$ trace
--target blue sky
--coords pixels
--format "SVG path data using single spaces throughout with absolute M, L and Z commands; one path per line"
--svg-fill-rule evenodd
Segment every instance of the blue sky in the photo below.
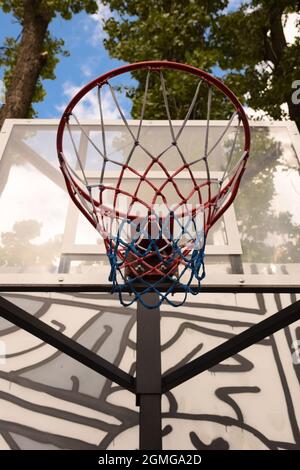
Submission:
M 105 72 L 122 64 L 121 62 L 110 58 L 103 45 L 104 34 L 101 25 L 101 18 L 109 15 L 108 9 L 102 6 L 99 0 L 100 10 L 97 15 L 89 15 L 84 12 L 74 16 L 71 21 L 66 21 L 58 17 L 51 23 L 50 29 L 54 37 L 65 39 L 65 47 L 70 53 L 70 57 L 62 57 L 56 68 L 56 80 L 49 80 L 43 82 L 47 95 L 44 101 L 35 105 L 39 118 L 50 118 L 59 117 L 64 108 L 76 91 L 89 81 Z M 4 14 L 0 8 L 0 47 L 6 36 L 18 37 L 21 29 L 12 15 Z M 93 117 L 94 102 L 91 100 L 84 103 L 84 117 Z M 243 1 L 240 0 L 230 0 L 229 10 L 237 8 Z M 287 30 L 292 39 L 295 35 L 295 26 L 291 25 Z M 130 105 L 129 101 L 125 106 L 129 113 Z M 0 84 L 3 73 L 3 69 L 0 69 Z M 216 69 L 215 73 L 220 76 L 220 70 Z M 110 118 L 116 117 L 111 112 Z M 109 104 L 107 111 L 109 112 Z
M 44 81 L 44 85 L 47 95 L 44 101 L 35 105 L 34 107 L 40 118 L 50 118 L 59 117 L 61 111 L 75 92 L 93 78 L 100 75 L 105 72 L 122 64 L 122 62 L 110 58 L 102 43 L 104 35 L 101 26 L 101 17 L 109 15 L 108 9 L 101 5 L 100 12 L 96 15 L 88 15 L 84 12 L 74 16 L 71 21 L 66 21 L 58 17 L 51 23 L 50 30 L 52 34 L 58 38 L 63 38 L 65 41 L 65 47 L 70 53 L 70 57 L 62 57 L 60 62 L 56 68 L 56 80 L 50 80 Z M 11 14 L 4 14 L 0 9 L 0 47 L 6 36 L 18 37 L 21 28 Z M 242 0 L 230 0 L 233 7 L 237 6 Z M 93 102 L 85 103 L 87 107 L 92 108 Z M 0 69 L 0 81 L 3 76 L 3 70 Z
M 56 68 L 56 80 L 47 80 L 43 82 L 47 92 L 47 95 L 44 101 L 34 106 L 40 118 L 48 118 L 59 117 L 60 113 L 59 108 L 63 107 L 69 100 L 71 92 L 82 86 L 93 78 L 109 70 L 122 64 L 121 62 L 110 58 L 102 44 L 103 34 L 101 27 L 100 15 L 92 16 L 85 13 L 81 13 L 74 16 L 71 21 L 66 21 L 58 17 L 51 23 L 50 29 L 52 34 L 58 38 L 63 38 L 65 42 L 65 47 L 70 53 L 70 57 L 62 57 L 60 62 Z M 21 29 L 11 14 L 4 14 L 0 9 L 0 45 L 2 45 L 5 37 L 10 36 L 17 37 Z M 0 69 L 0 80 L 3 75 L 3 70 Z M 101 14 L 106 13 L 102 11 Z

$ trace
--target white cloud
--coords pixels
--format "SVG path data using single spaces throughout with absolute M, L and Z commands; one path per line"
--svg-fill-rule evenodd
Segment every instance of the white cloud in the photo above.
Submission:
M 103 29 L 103 25 L 105 20 L 106 20 L 112 16 L 109 6 L 102 4 L 100 0 L 97 0 L 98 6 L 98 11 L 94 14 L 90 15 L 86 22 L 84 26 L 85 31 L 90 31 L 90 43 L 95 47 L 102 43 L 106 35 Z
M 81 71 L 84 77 L 90 78 L 92 75 L 93 74 L 90 66 L 86 64 L 82 64 L 81 67 Z
M 287 15 L 286 16 L 283 20 L 284 24 L 284 30 L 286 39 L 289 44 L 293 44 L 295 41 L 296 37 L 300 37 L 299 21 L 300 23 L 300 14 L 296 13 L 292 13 Z
M 95 90 L 93 90 L 86 95 L 85 95 L 75 107 L 74 112 L 79 119 L 99 119 L 99 107 L 97 95 Z M 110 93 L 109 89 L 104 89 L 101 94 L 101 98 L 103 113 L 105 119 L 119 119 L 120 117 L 119 113 L 114 103 Z M 82 87 L 74 84 L 70 82 L 65 82 L 63 85 L 63 95 L 67 98 L 67 102 L 55 107 L 61 113 L 63 113 L 66 107 L 68 102 L 79 92 Z

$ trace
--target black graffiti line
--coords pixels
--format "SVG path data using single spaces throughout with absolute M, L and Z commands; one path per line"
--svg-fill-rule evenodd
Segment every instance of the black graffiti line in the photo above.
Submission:
M 92 352 L 97 353 L 111 335 L 113 331 L 112 327 L 109 325 L 103 325 L 104 332 L 103 333 L 95 342 L 91 349 Z
M 42 443 L 48 444 L 52 444 L 60 448 L 65 449 L 88 450 L 96 450 L 97 446 L 81 440 L 64 436 L 62 435 L 46 432 L 35 429 L 29 426 L 26 426 L 21 424 L 3 420 L 0 420 L 0 431 L 9 432 L 15 433 L 20 435 Z
M 218 310 L 219 311 L 231 311 L 239 313 L 247 313 L 260 315 L 264 315 L 266 311 L 264 303 L 258 302 L 259 308 L 254 308 L 222 305 L 211 303 L 190 303 L 188 302 L 184 304 L 198 310 L 202 308 Z M 99 309 L 99 304 L 93 304 L 76 300 L 72 301 L 64 299 L 57 299 L 55 297 L 51 298 L 51 303 L 60 303 L 64 305 L 69 305 L 84 308 L 90 308 Z M 64 293 L 64 295 L 70 297 L 78 299 L 83 298 L 89 298 L 93 300 L 106 300 L 111 299 L 111 295 L 106 296 L 100 294 L 90 295 L 82 293 Z M 121 307 L 115 307 L 111 305 L 109 306 L 100 306 L 104 309 L 110 308 L 112 312 L 119 313 L 121 312 L 129 315 L 135 312 L 134 307 L 129 307 L 125 309 Z M 46 299 L 41 296 L 32 296 L 24 294 L 10 294 L 11 296 L 44 300 Z M 170 316 L 169 312 L 162 310 L 162 316 Z M 262 296 L 262 294 L 257 294 L 256 297 Z
M 114 294 L 108 293 L 95 293 L 89 292 L 91 293 L 81 292 L 73 292 L 67 293 L 69 292 L 64 292 L 65 295 L 79 298 L 83 297 L 82 298 L 94 300 L 110 300 L 118 302 L 118 298 L 117 297 L 113 297 Z M 126 307 L 126 310 L 130 310 L 134 311 L 135 309 L 134 303 L 133 305 Z M 130 298 L 130 294 L 128 293 L 123 293 L 129 298 Z
M 57 305 L 69 306 L 79 308 L 84 308 L 92 310 L 96 310 L 98 311 L 104 310 L 103 314 L 108 308 L 110 313 L 116 313 L 121 314 L 128 315 L 132 314 L 126 311 L 128 310 L 121 307 L 106 306 L 85 302 L 81 302 L 77 300 L 72 300 L 56 298 L 55 297 L 47 298 L 38 295 L 34 296 L 33 295 L 19 294 L 14 293 L 10 294 L 6 294 L 2 297 L 12 297 L 33 300 L 38 300 L 45 303 L 51 305 L 49 306 L 59 304 Z M 68 295 L 74 297 L 74 295 L 70 294 L 63 294 Z
M 97 353 L 104 344 L 111 334 L 112 334 L 113 330 L 110 325 L 103 325 L 104 332 L 103 333 L 101 337 L 97 339 L 93 346 L 92 345 L 91 350 L 95 353 Z M 73 383 L 72 391 L 80 392 L 79 391 L 80 385 L 80 381 L 78 377 L 77 376 L 75 381 L 75 376 L 72 376 L 71 379 Z M 76 388 L 75 387 L 75 391 L 74 388 L 74 384 Z
M 284 393 L 292 430 L 296 443 L 300 445 L 300 432 L 297 418 L 295 412 L 293 401 L 290 390 L 288 385 L 288 381 L 285 374 L 284 369 L 279 353 L 276 342 L 274 334 L 271 338 L 273 342 L 273 352 L 274 356 L 277 366 Z M 275 294 L 274 296 L 277 308 L 280 310 L 283 308 L 282 305 L 281 298 L 279 294 Z
M 26 372 L 36 369 L 37 367 L 41 367 L 50 362 L 51 362 L 61 355 L 63 355 L 62 351 L 56 350 L 54 353 L 44 359 L 33 364 L 28 366 L 26 366 L 17 370 L 17 373 L 20 375 Z M 74 341 L 78 340 L 82 334 L 96 322 L 102 315 L 102 313 L 97 313 L 99 314 L 96 314 L 85 323 L 72 337 Z M 46 345 L 45 341 L 43 344 Z M 54 349 L 56 348 L 51 347 Z
M 300 325 L 300 323 L 300 322 L 296 322 L 295 327 L 296 325 L 295 331 L 296 338 L 299 342 L 300 340 L 300 326 L 298 327 L 297 325 Z M 299 382 L 300 384 L 300 364 L 294 364 L 295 371 Z M 292 294 L 291 296 L 291 300 L 292 302 L 296 302 L 297 301 L 297 297 L 296 294 Z M 300 300 L 300 295 L 299 298 Z M 294 350 L 293 351 L 294 353 Z
M 37 318 L 41 319 L 41 317 L 47 313 L 50 305 L 47 304 L 49 303 L 44 302 L 34 315 Z M 0 337 L 13 333 L 19 330 L 19 327 L 18 327 L 14 325 L 0 331 Z M 8 293 L 7 295 L 2 296 L 4 297 L 9 297 Z M 12 296 L 15 297 L 19 297 L 16 295 Z M 1 317 L 1 313 L 0 311 L 0 315 Z M 25 296 L 21 297 L 24 298 Z M 26 299 L 28 298 L 27 296 Z
M 292 328 L 295 329 L 295 335 L 297 340 L 300 340 L 300 327 L 297 327 L 297 325 L 300 325 L 299 321 L 289 326 L 284 329 L 284 333 L 286 337 L 287 342 L 290 352 L 292 358 L 294 353 L 295 352 L 293 348 L 293 339 L 291 331 Z M 295 374 L 300 385 L 300 365 L 298 364 L 294 364 L 293 362 L 293 366 L 295 373 Z M 297 300 L 297 298 L 295 294 L 291 294 L 290 297 L 291 303 L 295 303 Z M 298 332 L 299 330 L 299 334 L 298 336 Z
M 236 402 L 230 395 L 234 394 L 249 393 L 258 393 L 261 391 L 259 387 L 254 387 L 256 386 L 251 387 L 249 386 L 237 387 L 231 386 L 233 387 L 225 387 L 219 388 L 215 391 L 215 395 L 222 401 L 229 405 L 234 411 L 236 414 L 238 421 L 243 422 L 244 422 L 244 420 L 242 412 L 240 408 Z
M 216 306 L 216 310 L 230 310 L 236 312 L 240 312 L 240 308 L 235 305 L 229 305 L 227 306 L 216 304 L 204 302 L 192 302 L 186 301 L 185 306 L 187 307 L 200 309 L 198 308 L 205 308 L 210 309 Z M 89 298 L 93 300 L 104 300 L 111 299 L 111 295 L 100 294 L 96 294 L 92 295 L 93 294 L 77 293 L 64 293 L 65 295 L 79 298 L 83 297 L 84 298 Z M 243 307 L 245 313 L 263 314 L 257 308 Z M 164 310 L 164 306 L 162 304 L 162 311 L 165 315 L 169 315 L 168 311 Z M 134 309 L 134 307 L 130 306 L 128 308 Z M 127 306 L 126 309 L 127 311 Z
M 293 348 L 293 337 L 291 332 L 291 328 L 295 328 L 295 332 L 296 340 L 300 340 L 300 328 L 298 327 L 299 328 L 296 327 L 297 323 L 296 323 L 292 326 L 291 326 L 284 328 L 284 332 L 289 349 L 291 358 L 293 358 L 293 353 L 294 355 L 295 351 Z M 293 368 L 299 384 L 300 384 L 300 366 L 299 364 L 295 364 L 292 359 L 293 367 Z
M 225 305 L 213 303 L 203 302 L 190 302 L 186 301 L 184 305 L 185 307 L 193 309 L 209 309 L 207 310 L 213 309 L 219 311 L 227 311 L 239 313 L 241 312 L 251 314 L 263 316 L 266 312 L 260 308 L 261 306 L 258 302 L 258 307 L 242 307 L 234 305 Z M 169 315 L 167 311 L 162 310 L 165 315 Z M 201 292 L 197 295 L 201 296 Z
M 222 331 L 201 326 L 188 322 L 184 322 L 180 324 L 180 325 L 177 331 L 173 337 L 166 343 L 162 346 L 162 350 L 164 350 L 175 344 L 175 343 L 186 330 L 192 330 L 209 335 L 209 336 L 218 337 L 229 339 L 235 336 L 237 333 L 227 333 L 226 331 Z M 260 344 L 268 345 L 268 340 L 263 340 Z
M 103 313 L 107 313 L 106 312 L 119 314 L 131 316 L 134 312 L 134 308 L 130 309 L 129 307 L 125 309 L 120 306 L 106 305 L 102 305 L 98 303 L 93 304 L 88 302 L 78 301 L 77 299 L 83 297 L 80 293 L 77 297 L 73 294 L 64 293 L 65 296 L 76 297 L 77 300 L 57 299 L 54 297 L 51 299 L 53 304 L 60 304 L 68 306 L 73 306 L 77 308 L 84 308 L 94 310 L 103 310 Z M 103 298 L 102 300 L 108 300 Z
M 171 433 L 173 429 L 172 427 L 173 426 L 167 425 L 163 427 L 162 432 L 162 437 L 164 437 Z
M 109 396 L 113 393 L 117 392 L 118 391 L 122 391 L 123 389 L 122 387 L 114 383 L 111 383 L 110 391 L 110 395 Z M 130 367 L 128 372 L 131 376 L 135 376 L 136 372 L 136 362 L 133 362 Z
M 109 446 L 118 436 L 132 428 L 136 427 L 138 425 L 139 421 L 137 418 L 137 421 L 134 423 L 129 423 L 131 424 L 127 426 L 123 426 L 121 430 L 118 431 L 120 432 L 113 432 L 109 433 L 103 438 L 98 447 L 99 450 L 104 450 L 108 449 Z M 137 450 L 139 449 L 134 449 Z
M 186 330 L 193 330 L 202 333 L 206 334 L 213 337 L 220 337 L 225 339 L 229 339 L 235 336 L 237 333 L 227 333 L 227 332 L 209 328 L 200 326 L 189 322 L 182 322 L 179 326 L 176 332 L 171 339 L 161 346 L 161 350 L 163 351 L 174 345 Z M 132 340 L 128 339 L 128 345 L 131 349 L 136 350 L 136 344 Z M 259 344 L 266 346 L 270 345 L 269 339 L 263 339 Z
M 172 313 L 167 313 L 161 312 L 161 318 L 178 318 L 182 320 L 211 323 L 216 324 L 222 324 L 227 325 L 231 327 L 249 327 L 256 323 L 237 320 L 231 320 L 220 318 L 216 318 L 208 316 L 198 315 L 192 313 L 190 314 L 185 313 L 177 309 L 176 311 L 172 311 Z M 241 307 L 238 313 L 247 313 Z M 215 305 L 214 304 L 210 310 L 214 309 Z M 225 312 L 229 310 L 224 309 Z
M 278 442 L 270 440 L 262 433 L 258 430 L 247 424 L 234 419 L 230 417 L 214 415 L 202 414 L 176 413 L 172 414 L 169 412 L 162 412 L 162 419 L 191 420 L 191 426 L 193 421 L 207 421 L 215 423 L 222 425 L 226 427 L 234 426 L 240 429 L 248 432 L 253 435 L 262 442 L 265 446 L 271 450 L 275 450 L 279 448 Z M 101 444 L 101 449 L 107 449 L 108 447 L 116 437 L 116 435 L 112 435 L 109 433 L 104 439 Z M 170 425 L 166 425 L 164 429 L 165 429 L 165 434 L 171 433 L 172 428 Z M 288 447 L 293 446 L 293 444 L 286 443 L 285 445 Z M 134 426 L 129 426 L 125 431 L 129 429 Z M 283 446 L 282 442 L 279 442 L 280 446 Z
M 300 445 L 300 440 L 299 429 L 295 412 L 293 402 L 291 395 L 285 375 L 283 366 L 280 357 L 274 336 L 270 337 L 273 350 L 273 354 L 279 375 L 285 399 L 287 410 L 290 422 L 291 428 L 296 444 Z
M 235 360 L 237 364 L 228 364 L 220 363 L 213 367 L 209 369 L 210 372 L 217 373 L 233 373 L 248 372 L 254 368 L 254 364 L 244 356 L 240 354 L 236 354 L 230 358 Z
M 9 432 L 2 431 L 4 432 L 0 433 L 2 434 L 2 436 L 10 448 L 10 450 L 21 450 L 17 443 L 15 441 L 12 437 Z
M 136 361 L 134 361 L 131 365 L 129 370 L 129 374 L 133 376 L 136 374 Z
M 270 440 L 262 433 L 258 430 L 247 424 L 230 417 L 218 415 L 200 414 L 192 414 L 181 412 L 175 414 L 171 416 L 170 413 L 163 412 L 162 415 L 163 419 L 169 418 L 196 421 L 207 421 L 215 423 L 220 424 L 226 427 L 234 426 L 240 429 L 247 431 L 255 436 L 271 450 L 276 450 L 277 446 L 276 442 Z
M 34 365 L 23 368 L 18 371 L 20 374 L 42 366 L 56 359 L 62 352 L 58 351 L 48 358 L 44 359 L 44 360 L 34 364 Z M 55 299 L 51 298 L 51 302 L 50 305 L 56 304 L 63 305 L 75 305 L 76 307 L 80 306 L 89 308 L 91 304 L 87 303 L 82 303 L 66 301 L 59 299 Z M 94 317 L 88 322 L 74 335 L 72 339 L 76 340 L 85 330 L 85 329 L 89 328 L 90 322 L 97 321 L 97 319 L 107 311 L 108 307 L 103 306 L 103 311 L 99 313 L 99 316 Z M 124 313 L 122 308 L 113 308 L 109 307 L 110 313 L 115 313 L 119 314 Z M 20 297 L 28 299 L 31 296 L 21 295 L 15 295 L 15 297 Z M 98 305 L 93 307 L 99 311 L 99 307 Z M 38 298 L 32 295 L 32 300 L 37 299 Z M 117 357 L 116 359 L 118 362 L 122 359 Z M 40 299 L 44 299 L 43 297 L 39 297 Z M 103 389 L 105 387 L 105 383 L 104 385 Z
M 172 372 L 178 368 L 188 363 L 194 356 L 200 352 L 203 347 L 203 343 L 201 343 L 194 348 L 182 359 L 174 366 L 166 370 L 165 374 Z
M 125 351 L 127 347 L 127 343 L 130 332 L 131 331 L 136 319 L 134 312 L 133 311 L 123 331 L 119 347 L 117 354 L 113 363 L 117 366 L 120 367 L 121 360 L 123 359 Z M 106 401 L 107 396 L 110 394 L 111 387 L 113 386 L 111 381 L 107 380 L 106 380 L 103 387 L 99 397 L 101 400 Z
M 235 360 L 238 365 L 230 364 L 225 364 L 221 363 L 207 370 L 213 373 L 236 373 L 247 372 L 253 369 L 254 367 L 253 363 L 244 357 L 240 354 L 235 354 L 231 359 Z M 166 371 L 165 373 L 169 373 L 170 371 L 175 370 L 182 365 L 186 364 L 193 356 L 194 351 L 192 351 L 188 360 L 184 360 L 177 364 L 173 367 Z
M 72 392 L 75 393 L 79 393 L 79 384 L 80 384 L 79 380 L 77 376 L 71 376 L 70 378 L 72 382 L 73 386 L 72 384 Z
M 169 405 L 169 413 L 174 414 L 172 413 L 177 413 L 178 409 L 178 404 L 177 400 L 175 396 L 172 392 L 173 391 L 169 391 L 165 393 L 166 398 L 168 399 Z
M 215 306 L 217 310 L 231 310 L 235 311 L 240 312 L 240 308 L 235 306 L 225 306 L 217 304 L 213 304 L 201 302 L 189 302 L 188 299 L 185 303 L 185 306 L 193 308 L 215 308 Z M 243 313 L 248 313 L 252 314 L 252 313 L 260 315 L 264 315 L 267 311 L 264 299 L 264 295 L 260 293 L 256 293 L 255 295 L 258 306 L 258 308 L 251 308 L 243 307 L 242 309 Z M 70 295 L 70 296 L 87 298 L 95 300 L 107 299 L 111 298 L 111 294 L 104 294 L 98 293 L 100 294 L 88 293 L 69 293 L 71 294 L 66 293 L 66 295 Z M 165 316 L 169 316 L 169 312 L 163 311 L 163 305 L 162 308 L 162 312 Z M 131 306 L 127 308 L 135 308 Z
M 45 343 L 43 342 L 40 343 L 42 344 L 39 344 L 33 347 L 20 351 L 16 353 L 1 355 L 0 354 L 0 358 L 10 359 L 11 358 L 22 356 L 27 353 L 32 352 L 45 347 Z
M 55 319 L 52 319 L 51 321 L 52 325 L 53 323 L 54 325 L 59 327 L 59 331 L 62 333 L 64 330 L 65 332 L 66 326 L 66 325 L 60 322 Z
M 222 438 L 216 438 L 211 440 L 211 443 L 206 445 L 203 441 L 201 441 L 196 432 L 193 431 L 189 433 L 189 434 L 191 442 L 196 450 L 228 450 L 230 447 L 228 441 L 226 441 Z
M 0 390 L 0 398 L 10 403 L 12 403 L 25 409 L 44 416 L 46 417 L 49 416 L 69 422 L 73 422 L 79 424 L 95 428 L 96 429 L 108 432 L 113 430 L 122 424 L 112 424 L 96 418 L 92 418 L 63 409 L 62 410 L 55 408 L 47 406 L 34 403 Z
M 10 382 L 15 383 L 23 387 L 48 394 L 53 397 L 67 401 L 69 403 L 75 404 L 89 408 L 117 418 L 121 422 L 135 422 L 138 418 L 137 412 L 124 407 L 106 402 L 82 393 L 73 393 L 72 391 L 54 387 L 33 381 L 30 379 L 17 375 L 13 372 L 4 372 L 0 370 L 0 377 Z
M 259 309 L 262 313 L 262 315 L 266 314 L 267 312 L 267 310 L 265 302 L 264 294 L 260 293 L 256 293 L 256 298 L 259 308 Z
M 282 449 L 287 450 L 300 450 L 300 446 L 294 443 L 289 443 L 282 441 L 271 441 L 276 446 L 278 450 Z
M 33 347 L 20 351 L 16 353 L 9 354 L 5 354 L 5 356 L 0 356 L 0 358 L 3 357 L 7 358 L 5 359 L 12 358 L 22 356 L 27 353 L 32 352 L 39 349 L 43 348 L 46 344 L 45 342 L 41 341 L 41 343 Z M 58 322 L 53 320 L 52 323 L 53 323 L 60 327 L 58 331 L 62 332 L 64 331 L 66 327 L 62 324 Z

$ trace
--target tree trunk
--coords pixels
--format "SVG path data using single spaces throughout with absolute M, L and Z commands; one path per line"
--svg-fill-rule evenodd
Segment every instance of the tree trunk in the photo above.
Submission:
M 274 55 L 275 62 L 274 64 L 275 66 L 280 63 L 283 54 L 285 49 L 287 48 L 287 44 L 282 23 L 282 16 L 284 11 L 281 7 L 272 5 L 269 11 L 269 17 L 271 33 L 271 38 L 272 48 Z
M 269 15 L 271 34 L 271 47 L 273 54 L 274 59 L 272 60 L 275 68 L 274 73 L 280 77 L 280 76 L 284 77 L 284 71 L 282 68 L 281 60 L 285 50 L 288 47 L 283 28 L 282 21 L 283 9 L 278 6 L 273 4 L 269 10 Z M 292 87 L 292 83 L 290 83 L 290 94 L 286 99 L 288 106 L 289 111 L 290 119 L 295 121 L 300 132 L 300 104 L 293 103 L 292 96 L 295 90 Z
M 11 79 L 6 94 L 5 103 L 0 110 L 0 129 L 6 118 L 27 118 L 29 112 L 35 90 L 36 84 L 44 64 L 45 58 L 43 54 L 43 46 L 49 23 L 51 18 L 47 12 L 41 11 L 39 7 L 41 3 L 39 0 L 27 0 L 23 2 L 24 6 L 24 17 L 22 35 L 17 58 L 16 63 L 12 71 Z
M 299 131 L 300 133 L 300 104 L 293 103 L 292 96 L 291 96 L 288 101 L 287 104 L 288 104 L 290 119 L 294 121 L 295 121 Z M 292 90 L 292 92 L 293 94 L 295 90 Z

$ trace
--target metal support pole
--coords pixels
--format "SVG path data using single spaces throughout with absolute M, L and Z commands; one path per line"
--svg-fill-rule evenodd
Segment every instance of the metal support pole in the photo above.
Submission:
M 137 349 L 136 372 L 136 392 L 138 403 L 140 407 L 140 430 L 139 447 L 143 450 L 162 450 L 162 444 L 161 405 L 161 359 L 160 336 L 160 312 L 159 307 L 152 309 L 147 309 L 139 300 L 137 308 Z M 158 300 L 157 294 L 153 293 L 143 294 L 143 300 L 149 305 L 155 305 Z

